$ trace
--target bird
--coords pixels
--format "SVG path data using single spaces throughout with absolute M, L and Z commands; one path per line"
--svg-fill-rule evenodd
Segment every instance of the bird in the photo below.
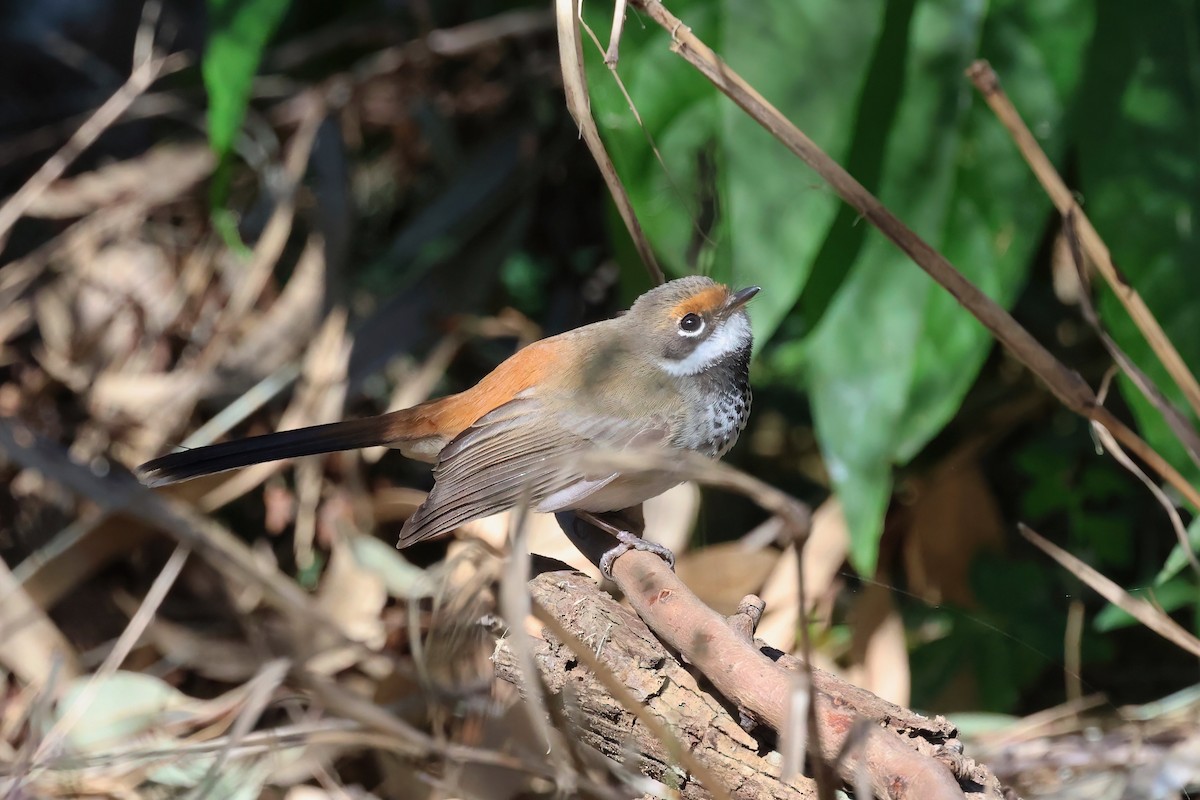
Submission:
M 761 290 L 755 285 L 735 291 L 705 276 L 687 276 L 663 283 L 645 292 L 622 314 L 533 342 L 510 356 L 468 390 L 381 415 L 272 433 L 171 453 L 142 464 L 135 472 L 144 484 L 154 487 L 264 462 L 381 445 L 399 450 L 405 457 L 433 464 L 434 484 L 426 499 L 403 524 L 397 545 L 401 548 L 449 533 L 462 524 L 528 503 L 532 510 L 549 513 L 569 511 L 593 515 L 630 509 L 680 483 L 678 474 L 573 466 L 568 457 L 589 450 L 686 450 L 719 460 L 734 444 L 747 424 L 753 399 L 748 376 L 754 338 L 745 305 Z M 610 578 L 613 561 L 629 549 L 651 550 L 674 565 L 671 551 L 606 524 L 619 543 L 601 558 L 601 571 Z

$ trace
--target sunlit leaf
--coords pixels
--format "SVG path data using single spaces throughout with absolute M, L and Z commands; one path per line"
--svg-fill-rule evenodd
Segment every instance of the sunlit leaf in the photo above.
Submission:
M 264 50 L 290 5 L 290 0 L 207 0 L 209 34 L 200 69 L 208 96 L 208 133 L 211 146 L 225 165 L 244 118 L 253 82 Z M 228 171 L 223 166 L 214 180 L 214 198 L 222 202 Z
M 68 687 L 56 709 L 56 719 L 70 717 L 78 720 L 69 729 L 67 741 L 76 752 L 93 752 L 120 744 L 147 733 L 189 711 L 194 705 L 194 701 L 160 679 L 147 674 L 118 671 L 106 677 L 98 677 L 89 689 L 90 678 L 81 678 Z
M 1052 154 L 1062 147 L 1061 125 L 1075 72 L 1054 65 L 1078 57 L 1090 19 L 1082 3 L 1065 0 L 1030 8 L 1026 3 L 1000 2 L 989 5 L 934 2 L 918 4 L 906 29 L 910 38 L 903 63 L 892 67 L 905 70 L 904 94 L 888 142 L 879 196 L 977 285 L 1005 305 L 1011 303 L 1025 278 L 1030 258 L 1040 240 L 1049 205 L 1000 126 L 962 78 L 964 67 L 981 55 L 989 58 L 1003 77 L 1008 90 L 1046 136 L 1043 144 Z M 872 572 L 890 490 L 892 465 L 908 462 L 953 417 L 992 345 L 991 337 L 953 298 L 924 275 L 876 231 L 869 232 L 847 278 L 803 351 L 819 440 L 834 484 L 841 496 L 852 531 L 852 561 L 859 570 Z M 1040 33 L 1066 23 L 1079 32 L 1074 38 L 1038 39 Z

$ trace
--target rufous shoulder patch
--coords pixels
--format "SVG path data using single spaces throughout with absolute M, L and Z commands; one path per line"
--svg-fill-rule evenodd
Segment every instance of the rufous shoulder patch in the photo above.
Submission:
M 522 392 L 548 379 L 552 379 L 553 374 L 562 370 L 562 341 L 555 337 L 535 342 L 517 352 L 498 366 L 473 387 L 461 393 L 432 401 L 424 406 L 425 415 L 439 435 L 449 438 L 456 436 L 484 415 L 514 398 Z
M 671 311 L 672 317 L 679 318 L 689 313 L 703 314 L 714 311 L 722 306 L 730 295 L 727 286 L 717 284 L 707 288 L 689 297 L 675 305 Z

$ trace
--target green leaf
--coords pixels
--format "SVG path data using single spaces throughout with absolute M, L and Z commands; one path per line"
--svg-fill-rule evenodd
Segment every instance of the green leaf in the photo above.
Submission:
M 406 560 L 395 547 L 372 536 L 355 536 L 348 539 L 352 554 L 359 566 L 379 576 L 391 596 L 414 601 L 431 596 L 437 590 L 433 580 L 426 571 Z
M 1196 43 L 1200 33 L 1200 6 L 1193 0 L 1166 0 L 1137 7 L 1115 0 L 1097 3 L 1098 21 L 1077 116 L 1079 180 L 1087 213 L 1108 245 L 1119 269 L 1142 296 L 1193 372 L 1200 366 L 1200 306 L 1195 299 L 1200 292 L 1200 233 L 1196 216 L 1200 205 L 1200 55 Z M 1111 291 L 1101 294 L 1101 317 L 1121 346 L 1159 388 L 1183 410 L 1184 400 Z M 1200 474 L 1159 414 L 1131 383 L 1123 379 L 1119 385 L 1145 439 L 1192 482 L 1200 481 Z
M 1061 149 L 1061 119 L 1076 73 L 1060 64 L 1079 58 L 1090 19 L 1085 3 L 1068 0 L 1031 6 L 1014 0 L 992 3 L 985 18 L 983 5 L 933 0 L 918 4 L 910 21 L 898 17 L 895 24 L 905 24 L 910 43 L 903 54 L 904 92 L 887 144 L 879 196 L 986 293 L 1004 304 L 1011 303 L 1024 280 L 1050 206 L 1004 132 L 962 78 L 965 67 L 980 55 L 990 58 L 1019 107 L 1050 137 L 1043 144 L 1052 154 Z M 956 412 L 991 347 L 990 335 L 942 289 L 936 286 L 879 233 L 870 230 L 848 274 L 804 348 L 804 365 L 819 439 L 835 489 L 841 497 L 852 533 L 851 561 L 860 572 L 872 573 L 890 491 L 892 466 L 910 461 Z M 1072 38 L 1041 38 L 1061 24 L 1081 33 Z
M 1181 543 L 1177 542 L 1154 581 L 1155 586 L 1161 586 L 1174 578 L 1185 567 L 1189 565 L 1189 558 Z M 1194 518 L 1187 529 L 1187 536 L 1190 547 L 1193 552 L 1200 551 L 1200 516 Z
M 1196 585 L 1184 576 L 1180 576 L 1152 589 L 1140 590 L 1131 590 L 1129 593 L 1136 598 L 1147 600 L 1168 614 L 1172 613 L 1188 605 L 1197 603 L 1198 591 Z M 1141 624 L 1133 617 L 1119 607 L 1109 604 L 1102 609 L 1095 617 L 1094 626 L 1097 631 L 1106 632 Z
M 210 31 L 202 62 L 202 74 L 209 98 L 208 125 L 210 144 L 218 155 L 228 154 L 243 120 L 253 80 L 265 48 L 290 4 L 290 0 L 207 0 Z
M 838 206 L 837 199 L 812 172 L 669 49 L 670 38 L 658 27 L 628 24 L 623 38 L 618 70 L 667 166 L 663 169 L 597 52 L 586 46 L 593 112 L 639 217 L 666 270 L 675 275 L 703 272 L 736 285 L 759 284 L 765 289 L 754 302 L 751 314 L 757 340 L 765 343 L 797 300 Z M 671 10 L 787 116 L 802 122 L 806 133 L 837 158 L 844 155 L 853 131 L 854 98 L 859 94 L 885 6 L 883 0 L 768 0 L 752 3 L 695 0 L 673 4 Z M 585 3 L 593 29 L 607 32 L 609 10 Z
M 208 134 L 211 147 L 225 166 L 243 121 L 252 86 L 264 49 L 276 30 L 290 4 L 290 0 L 206 0 L 210 30 L 201 65 L 202 76 L 208 96 Z M 214 180 L 213 197 L 223 203 L 229 172 L 222 166 Z

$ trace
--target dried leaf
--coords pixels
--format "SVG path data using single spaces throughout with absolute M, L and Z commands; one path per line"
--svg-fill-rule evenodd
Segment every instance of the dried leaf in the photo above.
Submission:
M 741 599 L 747 594 L 756 593 L 779 562 L 786 558 L 786 552 L 782 557 L 776 548 L 747 549 L 737 541 L 716 544 L 701 548 L 678 559 L 677 569 L 680 579 L 708 605 L 721 614 L 728 616 L 735 612 Z M 774 645 L 774 640 L 766 639 Z
M 184 195 L 211 173 L 215 162 L 210 148 L 205 143 L 160 145 L 138 157 L 123 160 L 75 177 L 58 180 L 31 202 L 25 212 L 28 216 L 58 219 L 84 216 L 120 203 L 132 202 L 143 207 L 151 207 L 172 201 Z
M 58 670 L 61 677 L 71 678 L 80 673 L 74 649 L 42 608 L 36 606 L 4 562 L 0 560 L 0 658 L 0 665 L 15 674 L 21 682 L 36 689 L 44 689 L 46 680 Z
M 381 616 L 389 594 L 383 576 L 377 572 L 366 568 L 355 553 L 354 545 L 344 538 L 335 542 L 316 597 L 317 607 L 330 619 L 336 622 L 343 634 L 353 642 L 360 642 L 372 650 L 380 650 L 386 639 L 386 632 Z M 318 674 L 332 674 L 358 663 L 362 649 L 350 645 L 329 647 L 310 660 L 309 669 Z
M 914 481 L 916 500 L 911 509 L 911 521 L 904 542 L 904 560 L 908 590 L 932 605 L 949 602 L 964 608 L 974 607 L 975 600 L 969 581 L 970 565 L 981 553 L 1001 550 L 1004 542 L 1004 522 L 998 504 L 990 486 L 971 450 L 965 450 L 942 461 L 927 477 Z
M 901 706 L 908 706 L 911 692 L 911 675 L 904 623 L 894 603 L 891 588 L 877 583 L 869 583 L 856 597 L 850 620 L 852 635 L 851 655 L 853 662 L 846 675 L 851 682 Z

